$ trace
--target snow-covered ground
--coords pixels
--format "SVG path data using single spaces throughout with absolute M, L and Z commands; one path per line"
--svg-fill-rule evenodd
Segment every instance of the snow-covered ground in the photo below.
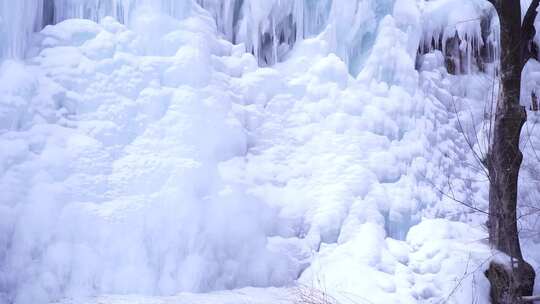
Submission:
M 283 288 L 246 288 L 230 291 L 219 291 L 199 294 L 189 293 L 183 293 L 173 296 L 157 296 L 123 295 L 125 296 L 117 295 L 101 296 L 97 298 L 86 298 L 66 299 L 61 303 L 66 304 L 93 304 L 97 303 L 108 304 L 176 304 L 180 303 L 185 304 L 213 304 L 217 303 L 224 304 L 237 304 L 241 303 L 258 304 L 289 304 L 294 302 L 298 294 L 302 294 L 300 290 Z M 304 294 L 309 295 L 309 293 Z
M 460 0 L 424 0 L 245 1 L 240 14 L 233 0 L 193 1 L 103 1 L 102 10 L 95 10 L 96 1 L 55 1 L 57 24 L 32 33 L 47 12 L 31 12 L 32 1 L 20 0 L 18 8 L 0 0 L 0 42 L 5 42 L 0 69 L 0 303 L 202 303 L 300 303 L 303 295 L 325 293 L 340 303 L 488 303 L 488 284 L 482 272 L 496 253 L 487 246 L 483 214 L 468 207 L 487 209 L 487 181 L 469 144 L 473 143 L 477 156 L 485 154 L 485 121 L 496 83 L 492 64 L 480 73 L 466 59 L 468 75 L 449 75 L 441 51 L 431 49 L 417 61 L 418 45 L 457 30 L 461 38 L 482 36 L 481 21 L 463 24 L 459 20 L 486 12 L 483 1 L 473 1 L 462 7 Z M 533 133 L 538 117 L 531 113 L 523 146 L 526 154 L 520 192 L 522 201 L 534 205 L 539 177 L 536 153 L 540 138 Z M 538 270 L 539 262 L 535 218 L 528 216 L 521 222 L 527 233 L 525 254 Z M 534 88 L 540 67 L 529 64 L 524 93 Z M 478 40 L 463 46 L 472 57 L 479 47 Z M 18 24 L 21 15 L 37 21 Z M 25 60 L 6 59 L 26 53 Z M 448 18 L 435 18 L 448 11 Z

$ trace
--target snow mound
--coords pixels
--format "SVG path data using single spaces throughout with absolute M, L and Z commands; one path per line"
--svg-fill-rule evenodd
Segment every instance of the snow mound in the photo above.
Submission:
M 177 52 L 162 50 L 170 56 L 142 56 L 154 54 L 145 45 L 145 33 L 134 32 L 107 18 L 100 24 L 85 20 L 69 20 L 46 28 L 41 34 L 44 48 L 29 66 L 7 61 L 1 66 L 2 92 L 8 95 L 2 102 L 2 115 L 8 118 L 2 127 L 2 166 L 0 188 L 3 193 L 1 214 L 2 265 L 1 269 L 3 302 L 34 303 L 66 296 L 79 296 L 108 293 L 135 293 L 171 295 L 181 291 L 204 291 L 245 286 L 284 285 L 298 277 L 300 266 L 293 256 L 287 256 L 277 245 L 267 246 L 266 237 L 274 212 L 237 185 L 223 180 L 218 170 L 219 161 L 246 154 L 247 145 L 242 123 L 245 113 L 228 84 L 230 77 L 214 68 L 238 70 L 248 69 L 252 62 L 232 54 L 233 46 L 217 37 L 215 27 L 206 19 L 167 20 L 166 16 L 148 15 L 144 21 L 145 26 L 155 27 L 168 21 L 175 24 L 174 30 L 159 37 L 159 43 L 172 43 Z M 205 25 L 193 30 L 193 22 Z

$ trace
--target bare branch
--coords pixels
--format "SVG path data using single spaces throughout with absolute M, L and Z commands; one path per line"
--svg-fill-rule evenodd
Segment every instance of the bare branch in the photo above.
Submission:
M 529 296 L 521 297 L 521 300 L 525 302 L 529 302 L 538 301 L 540 300 L 540 295 L 532 295 L 534 296 Z

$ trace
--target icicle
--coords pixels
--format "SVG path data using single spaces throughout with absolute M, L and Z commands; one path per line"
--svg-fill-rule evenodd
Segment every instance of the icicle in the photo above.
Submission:
M 190 0 L 181 0 L 177 1 L 171 0 L 88 0 L 84 1 L 62 0 L 54 0 L 55 14 L 55 23 L 72 18 L 78 18 L 89 19 L 97 22 L 107 16 L 111 16 L 123 23 L 129 24 L 132 12 L 138 7 L 146 6 L 169 15 L 176 18 L 183 18 L 190 4 Z
M 0 34 L 2 57 L 9 56 L 23 57 L 31 34 L 49 24 L 57 23 L 70 18 L 83 18 L 98 22 L 106 16 L 111 16 L 123 23 L 129 25 L 136 9 L 144 6 L 180 19 L 185 17 L 191 5 L 197 4 L 208 11 L 216 19 L 216 27 L 230 42 L 246 44 L 246 51 L 253 53 L 261 65 L 270 65 L 282 60 L 298 41 L 321 33 L 325 28 L 330 27 L 333 34 L 330 42 L 332 50 L 348 63 L 351 71 L 357 71 L 368 54 L 376 32 L 378 21 L 392 10 L 393 0 L 213 0 L 36 0 L 0 0 L 2 4 L 1 21 L 3 25 Z
M 446 67 L 449 72 L 457 74 L 472 73 L 479 71 L 484 71 L 486 63 L 493 62 L 497 57 L 493 54 L 497 44 L 497 39 L 492 38 L 497 36 L 498 25 L 493 24 L 497 19 L 491 7 L 483 4 L 476 6 L 468 2 L 465 7 L 461 8 L 462 12 L 456 17 L 455 14 L 450 14 L 448 10 L 455 9 L 454 7 L 436 6 L 432 9 L 428 6 L 424 13 L 424 30 L 421 47 L 419 47 L 419 56 L 439 49 L 445 56 Z M 437 41 L 430 47 L 426 47 L 428 41 L 433 40 Z
M 184 18 L 191 5 L 192 0 L 87 0 L 83 1 L 73 0 L 0 0 L 0 58 L 22 58 L 27 48 L 32 33 L 41 30 L 45 25 L 57 23 L 72 18 L 79 18 L 92 20 L 98 22 L 106 16 L 111 16 L 125 24 L 129 24 L 133 12 L 137 7 L 146 6 L 157 10 L 176 18 Z
M 43 0 L 0 0 L 0 58 L 22 58 L 26 50 L 31 34 L 36 29 L 36 24 L 41 23 L 43 11 Z

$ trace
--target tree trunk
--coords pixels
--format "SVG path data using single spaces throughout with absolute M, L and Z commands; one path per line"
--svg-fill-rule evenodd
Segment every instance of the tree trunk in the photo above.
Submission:
M 521 250 L 517 225 L 517 200 L 518 178 L 523 156 L 519 148 L 520 134 L 526 119 L 526 110 L 520 104 L 521 73 L 523 65 L 523 51 L 520 1 L 499 1 L 496 6 L 500 18 L 501 32 L 501 89 L 495 115 L 493 139 L 488 156 L 488 167 L 490 179 L 489 203 L 489 233 L 490 243 L 497 249 L 512 257 L 512 265 L 504 265 L 493 262 L 486 273 L 491 283 L 492 303 L 499 304 L 519 303 L 521 296 L 532 295 L 535 275 L 533 268 L 523 259 Z

